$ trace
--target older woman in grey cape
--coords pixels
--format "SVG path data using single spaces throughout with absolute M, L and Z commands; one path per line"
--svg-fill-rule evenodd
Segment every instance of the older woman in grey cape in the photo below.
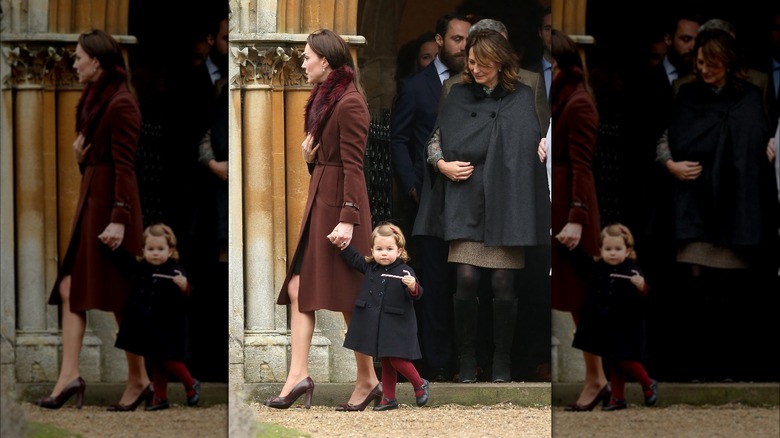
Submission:
M 525 267 L 524 247 L 549 244 L 550 206 L 545 166 L 536 157 L 537 146 L 544 133 L 536 114 L 533 91 L 519 81 L 518 58 L 508 41 L 497 32 L 490 30 L 472 32 L 467 42 L 467 63 L 462 82 L 453 86 L 439 115 L 428 145 L 428 161 L 437 171 L 427 173 L 413 235 L 439 236 L 450 243 L 449 262 L 457 263 L 457 284 L 454 303 L 456 339 L 458 346 L 461 382 L 476 382 L 475 342 L 477 323 L 477 293 L 481 275 L 490 275 L 493 294 L 493 316 L 494 350 L 492 378 L 495 382 L 511 381 L 510 356 L 517 312 L 517 296 L 513 283 L 516 270 Z

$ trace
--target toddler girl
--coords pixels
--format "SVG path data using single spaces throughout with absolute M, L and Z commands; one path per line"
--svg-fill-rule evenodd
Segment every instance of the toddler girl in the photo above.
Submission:
M 167 393 L 168 373 L 172 374 L 184 384 L 188 406 L 195 406 L 200 400 L 200 382 L 192 378 L 183 361 L 189 357 L 188 334 L 188 299 L 191 289 L 182 267 L 178 263 L 177 240 L 169 226 L 162 224 L 155 224 L 146 228 L 143 234 L 143 255 L 138 257 L 138 267 L 137 282 L 126 304 L 115 345 L 124 350 L 145 356 L 153 368 L 154 399 L 146 405 L 145 410 L 159 410 L 169 408 Z
M 634 239 L 628 228 L 619 223 L 604 227 L 600 235 L 600 255 L 596 257 L 596 275 L 595 282 L 584 302 L 578 327 L 573 342 L 573 347 L 601 356 L 608 361 L 611 371 L 610 381 L 612 393 L 611 401 L 601 409 L 608 411 L 625 409 L 627 405 L 624 393 L 626 374 L 631 375 L 643 388 L 645 406 L 652 406 L 657 400 L 657 382 L 649 377 L 641 362 L 645 355 L 645 300 L 649 289 L 639 268 L 635 263 Z
M 401 373 L 414 387 L 417 406 L 425 406 L 429 397 L 429 382 L 421 378 L 411 361 L 422 357 L 418 342 L 416 317 L 413 303 L 422 296 L 423 288 L 417 283 L 413 269 L 404 263 L 409 260 L 405 247 L 405 239 L 399 228 L 387 222 L 382 222 L 373 231 L 371 237 L 371 255 L 363 257 L 351 245 L 344 248 L 340 255 L 348 264 L 365 274 L 354 308 L 344 343 L 345 347 L 364 354 L 381 358 L 383 398 L 380 404 L 378 394 L 373 410 L 384 411 L 398 408 L 396 397 L 397 372 Z M 329 235 L 330 242 L 337 243 L 335 236 Z

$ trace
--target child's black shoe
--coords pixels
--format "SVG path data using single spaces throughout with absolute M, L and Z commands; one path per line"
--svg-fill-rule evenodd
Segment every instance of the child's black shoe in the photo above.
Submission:
M 608 405 L 602 407 L 603 412 L 604 411 L 612 411 L 625 409 L 627 408 L 627 404 L 625 400 L 612 399 Z

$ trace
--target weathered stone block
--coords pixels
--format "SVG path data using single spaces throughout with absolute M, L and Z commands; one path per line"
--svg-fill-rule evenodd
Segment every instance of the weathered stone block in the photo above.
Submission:
M 61 361 L 61 344 L 60 337 L 49 334 L 43 334 L 17 333 L 15 373 L 17 381 L 21 383 L 46 382 L 56 382 L 59 372 L 59 365 Z M 84 339 L 83 345 L 80 356 L 80 368 L 82 377 L 88 382 L 97 382 L 101 381 L 100 355 L 102 346 L 100 339 L 88 333 Z
M 572 319 L 570 313 L 552 310 L 552 335 L 558 340 L 555 356 L 557 360 L 553 361 L 553 375 L 557 377 L 553 378 L 553 382 L 580 382 L 584 381 L 585 373 L 584 361 L 581 350 L 576 349 L 571 346 L 573 339 L 575 327 Z
M 291 349 L 288 337 L 275 334 L 246 334 L 244 352 L 244 375 L 246 383 L 261 383 L 284 382 L 287 375 L 289 358 L 291 353 Z M 309 374 L 317 382 L 329 382 L 329 354 L 330 340 L 315 333 L 309 353 Z

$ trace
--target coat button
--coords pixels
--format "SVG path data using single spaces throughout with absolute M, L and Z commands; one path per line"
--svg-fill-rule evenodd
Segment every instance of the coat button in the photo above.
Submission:
M 492 112 L 491 114 L 491 118 L 495 118 L 496 116 L 496 112 Z
M 472 112 L 471 115 L 471 117 L 475 117 L 477 116 L 476 112 Z

